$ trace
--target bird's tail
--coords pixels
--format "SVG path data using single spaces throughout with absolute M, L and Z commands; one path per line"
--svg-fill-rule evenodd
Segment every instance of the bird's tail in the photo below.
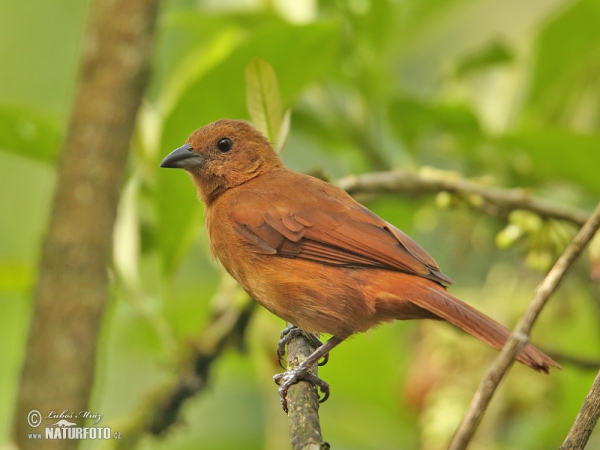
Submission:
M 465 331 L 499 350 L 503 347 L 511 333 L 511 331 L 494 320 L 450 294 L 442 287 L 433 283 L 419 283 L 420 290 L 419 295 L 415 295 L 410 298 L 411 302 L 460 328 Z M 549 373 L 549 366 L 561 368 L 558 363 L 528 342 L 516 357 L 518 361 L 540 372 Z

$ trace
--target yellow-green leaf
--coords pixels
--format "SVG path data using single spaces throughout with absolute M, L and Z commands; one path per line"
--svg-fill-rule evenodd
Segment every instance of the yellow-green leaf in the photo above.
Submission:
M 275 145 L 275 152 L 280 153 L 287 141 L 290 129 L 291 123 L 291 110 L 289 109 L 284 113 L 280 127 L 278 131 L 277 137 Z
M 253 58 L 248 64 L 245 71 L 246 81 L 247 107 L 251 118 L 258 130 L 262 132 L 270 142 L 274 142 L 277 137 L 281 126 L 282 118 L 282 109 L 277 78 L 273 67 L 265 60 L 261 58 Z

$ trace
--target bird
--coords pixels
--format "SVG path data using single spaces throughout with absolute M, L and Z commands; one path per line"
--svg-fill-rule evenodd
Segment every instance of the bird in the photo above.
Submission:
M 510 335 L 510 330 L 448 292 L 452 280 L 442 273 L 434 259 L 418 244 L 403 232 L 356 201 L 345 191 L 327 182 L 286 168 L 265 136 L 246 121 L 222 119 L 199 128 L 190 135 L 182 146 L 169 153 L 159 165 L 164 168 L 183 168 L 189 175 L 205 208 L 205 222 L 211 253 L 250 296 L 272 313 L 306 333 L 325 333 L 332 336 L 295 369 L 275 376 L 283 409 L 287 412 L 286 394 L 289 387 L 303 379 L 318 385 L 325 395 L 322 402 L 329 396 L 329 385 L 307 370 L 352 334 L 364 332 L 382 323 L 400 320 L 430 319 L 446 321 L 497 349 L 501 349 Z M 551 366 L 560 368 L 560 364 L 527 342 L 515 359 L 539 372 L 548 373 Z

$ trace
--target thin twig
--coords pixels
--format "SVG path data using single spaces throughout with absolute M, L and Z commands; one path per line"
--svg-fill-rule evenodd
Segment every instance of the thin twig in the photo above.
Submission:
M 195 344 L 184 371 L 180 373 L 177 381 L 161 400 L 157 402 L 151 420 L 147 426 L 147 430 L 152 434 L 157 435 L 164 434 L 174 424 L 185 401 L 198 393 L 208 384 L 210 372 L 213 364 L 222 354 L 225 350 L 233 344 L 239 344 L 243 342 L 243 338 L 250 318 L 256 303 L 249 298 L 247 304 L 241 309 L 230 309 L 226 311 L 207 326 L 202 336 Z
M 579 256 L 592 238 L 600 226 L 600 204 L 598 204 L 592 215 L 557 261 L 541 284 L 537 288 L 534 298 L 521 318 L 501 352 L 491 365 L 481 382 L 462 421 L 449 446 L 449 450 L 460 450 L 465 449 L 471 440 L 478 425 L 496 389 L 513 362 L 515 357 L 527 341 L 532 327 L 546 303 L 558 287 L 570 267 Z
M 562 365 L 570 365 L 579 369 L 584 370 L 592 371 L 596 371 L 600 370 L 600 360 L 596 359 L 586 358 L 572 355 L 557 351 L 549 351 L 538 346 L 544 353 Z
M 319 395 L 316 386 L 306 381 L 302 381 L 289 387 L 287 398 L 289 411 L 288 415 L 290 428 L 290 436 L 293 450 L 322 450 L 329 449 L 329 444 L 323 442 L 318 412 L 319 408 Z M 307 357 L 315 351 L 315 345 L 302 333 L 290 340 L 287 349 L 288 370 L 292 370 L 302 363 Z M 316 364 L 310 371 L 316 376 L 318 368 Z
M 600 371 L 595 379 L 578 415 L 577 416 L 568 435 L 559 450 L 582 450 L 586 447 L 588 440 L 600 417 Z
M 454 194 L 472 206 L 477 208 L 492 216 L 499 217 L 506 217 L 510 211 L 521 209 L 531 211 L 544 218 L 565 220 L 573 223 L 582 226 L 590 215 L 586 212 L 576 208 L 558 205 L 541 198 L 534 196 L 527 190 L 520 188 L 506 189 L 486 186 L 463 178 L 452 172 L 447 172 L 439 170 L 430 170 L 419 173 L 398 170 L 386 172 L 379 172 L 346 176 L 334 183 L 352 195 L 359 193 L 401 193 L 411 195 L 421 195 L 430 193 L 447 192 Z
M 199 337 L 190 344 L 189 354 L 177 379 L 165 388 L 159 388 L 145 397 L 144 404 L 138 407 L 138 414 L 120 427 L 122 434 L 122 439 L 108 441 L 105 448 L 120 449 L 127 449 L 134 448 L 142 437 L 147 433 L 155 435 L 164 435 L 177 422 L 180 411 L 186 401 L 201 392 L 208 384 L 213 365 L 228 348 L 234 347 L 243 348 L 247 326 L 257 303 L 248 297 L 242 305 L 235 306 L 230 300 L 229 305 L 213 316 L 212 320 L 208 323 Z M 228 294 L 232 295 L 240 290 L 230 291 L 230 285 L 225 283 L 225 290 L 221 289 L 216 296 L 223 297 Z

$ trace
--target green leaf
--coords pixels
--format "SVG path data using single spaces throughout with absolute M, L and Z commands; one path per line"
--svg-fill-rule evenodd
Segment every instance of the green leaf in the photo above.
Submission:
M 470 54 L 462 58 L 459 62 L 455 71 L 456 76 L 461 77 L 480 70 L 489 68 L 492 66 L 508 63 L 514 59 L 514 53 L 507 45 L 502 42 L 495 41 L 476 52 Z
M 171 113 L 174 106 L 179 101 L 182 94 L 188 88 L 190 84 L 194 82 L 227 58 L 235 47 L 241 36 L 240 30 L 230 29 L 224 29 L 208 42 L 204 42 L 191 50 L 175 67 L 170 77 L 165 83 L 159 101 L 161 113 L 167 115 Z
M 262 132 L 270 142 L 274 142 L 278 135 L 282 119 L 282 110 L 277 77 L 273 68 L 267 61 L 261 58 L 253 58 L 248 64 L 245 71 L 246 85 L 246 94 L 247 108 L 251 118 L 258 130 Z
M 565 117 L 573 107 L 574 101 L 584 101 L 590 89 L 597 93 L 597 80 L 600 75 L 600 66 L 598 58 L 600 51 L 600 7 L 597 0 L 585 0 L 571 3 L 572 6 L 559 15 L 543 29 L 536 43 L 537 56 L 532 79 L 530 83 L 532 87 L 528 104 L 533 113 L 544 121 L 555 122 Z
M 408 97 L 400 97 L 390 102 L 389 113 L 392 128 L 401 139 L 413 150 L 423 136 L 427 136 L 433 133 L 443 133 L 456 136 L 462 142 L 461 150 L 467 150 L 472 144 L 480 139 L 482 134 L 478 119 L 471 109 L 466 105 L 454 103 L 429 103 Z
M 171 273 L 177 266 L 191 245 L 194 232 L 202 227 L 200 216 L 201 205 L 197 198 L 195 190 L 187 175 L 181 170 L 159 170 L 158 175 L 157 191 L 158 227 L 157 241 L 161 251 L 162 268 L 165 273 Z
M 531 172 L 528 176 L 540 176 L 544 179 L 558 178 L 570 181 L 577 185 L 583 185 L 593 193 L 600 196 L 600 179 L 598 172 L 600 165 L 600 134 L 583 134 L 565 130 L 548 129 L 541 131 L 523 132 L 499 138 L 496 142 L 508 147 L 516 154 L 524 154 L 530 159 Z
M 57 156 L 61 138 L 61 132 L 60 123 L 57 117 L 42 112 L 31 108 L 9 105 L 0 105 L 0 149 L 23 156 L 46 162 L 53 163 Z

